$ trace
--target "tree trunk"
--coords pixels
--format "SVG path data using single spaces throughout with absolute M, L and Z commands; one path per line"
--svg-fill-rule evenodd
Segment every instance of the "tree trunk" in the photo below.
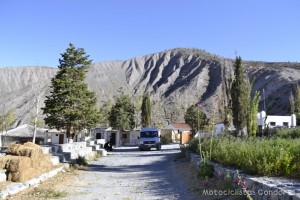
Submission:
M 38 108 L 39 100 L 40 100 L 39 95 L 35 98 L 37 98 L 36 109 L 35 117 L 34 121 L 34 125 L 33 138 L 32 142 L 35 143 L 36 137 L 37 122 L 38 116 L 38 112 L 39 106 Z

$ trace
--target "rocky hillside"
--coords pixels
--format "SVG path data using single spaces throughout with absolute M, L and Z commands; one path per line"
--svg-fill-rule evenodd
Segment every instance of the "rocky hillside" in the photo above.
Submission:
M 141 95 L 146 91 L 150 92 L 153 101 L 154 119 L 156 123 L 165 123 L 167 118 L 172 121 L 182 121 L 184 110 L 189 106 L 194 104 L 200 100 L 203 104 L 203 109 L 209 116 L 222 112 L 223 105 L 227 102 L 228 90 L 230 86 L 230 82 L 233 78 L 234 68 L 234 60 L 222 58 L 218 56 L 210 54 L 204 51 L 193 49 L 174 49 L 123 61 L 116 61 L 95 63 L 90 66 L 86 80 L 91 90 L 95 91 L 98 97 L 99 105 L 104 101 L 109 99 L 116 95 L 122 90 L 131 94 L 134 101 L 138 108 L 141 102 Z M 36 96 L 41 96 L 39 107 L 43 106 L 44 97 L 49 91 L 50 80 L 56 73 L 58 69 L 45 67 L 21 67 L 19 68 L 4 68 L 0 69 L 0 80 L 1 94 L 0 101 L 3 108 L 0 108 L 1 113 L 11 108 L 16 110 L 17 116 L 16 126 L 30 121 L 30 116 L 34 111 L 37 100 Z M 299 82 L 300 76 L 300 64 L 294 63 L 277 63 L 255 62 L 246 61 L 244 63 L 247 74 L 250 79 L 256 78 L 254 85 L 254 89 L 261 91 L 263 103 L 264 97 L 267 109 L 270 114 L 288 114 L 290 108 L 289 103 L 289 96 L 294 87 L 295 83 Z M 263 104 L 262 102 L 260 108 L 263 109 Z M 215 98 L 218 94 L 219 98 Z

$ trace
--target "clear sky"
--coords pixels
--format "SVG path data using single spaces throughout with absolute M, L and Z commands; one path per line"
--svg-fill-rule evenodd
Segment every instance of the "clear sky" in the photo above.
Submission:
M 123 60 L 158 52 L 168 49 L 179 47 L 202 49 L 227 58 L 235 58 L 235 51 L 241 56 L 243 60 L 300 62 L 300 0 L 294 0 L 0 0 L 0 67 L 19 66 L 47 66 L 56 67 L 61 54 L 65 51 L 69 43 L 74 43 L 75 46 L 84 48 L 94 62 L 117 60 Z

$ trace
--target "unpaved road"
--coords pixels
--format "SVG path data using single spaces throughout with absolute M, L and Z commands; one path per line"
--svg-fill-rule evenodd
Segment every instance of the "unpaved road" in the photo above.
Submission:
M 161 199 L 197 199 L 190 190 L 189 192 L 187 187 L 181 180 L 180 172 L 176 166 L 175 156 L 179 153 L 179 144 L 172 145 L 163 145 L 161 151 L 151 150 L 153 151 L 140 151 L 135 147 L 125 147 L 114 149 L 107 157 L 103 157 L 96 161 L 91 162 L 87 173 L 83 176 L 78 177 L 75 181 L 68 184 L 65 189 L 69 194 L 65 199 L 128 199 L 148 200 Z M 73 193 L 70 191 L 76 191 Z
M 163 145 L 161 151 L 152 150 L 150 151 L 139 151 L 137 147 L 123 147 L 117 148 L 110 152 L 107 157 L 102 157 L 95 161 L 91 161 L 89 167 L 80 171 L 75 175 L 66 178 L 60 177 L 55 184 L 46 186 L 59 191 L 66 192 L 67 196 L 60 199 L 72 199 L 76 200 L 89 199 L 94 200 L 98 199 L 119 200 L 154 200 L 159 199 L 166 200 L 179 199 L 190 200 L 199 199 L 196 192 L 191 190 L 195 185 L 195 172 L 189 171 L 192 169 L 190 164 L 183 158 L 178 157 L 180 151 L 178 143 L 169 145 Z M 28 192 L 17 196 L 14 198 L 27 199 L 43 199 L 32 195 L 28 197 Z

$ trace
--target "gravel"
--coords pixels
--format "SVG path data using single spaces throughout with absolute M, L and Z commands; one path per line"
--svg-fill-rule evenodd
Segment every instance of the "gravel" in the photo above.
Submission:
M 180 163 L 185 162 L 190 164 L 183 159 L 176 159 L 176 157 L 180 151 L 179 148 L 179 144 L 173 144 L 169 145 L 162 145 L 162 151 L 157 151 L 153 149 L 150 151 L 139 151 L 137 147 L 124 147 L 116 148 L 111 152 L 109 152 L 107 157 L 102 157 L 96 161 L 92 161 L 86 171 L 67 184 L 60 188 L 60 190 L 69 193 L 64 199 L 109 199 L 113 199 L 131 200 L 136 199 L 140 200 L 171 199 L 184 199 L 189 200 L 198 199 L 193 192 L 189 191 L 189 186 L 184 181 L 183 175 L 178 167 Z

